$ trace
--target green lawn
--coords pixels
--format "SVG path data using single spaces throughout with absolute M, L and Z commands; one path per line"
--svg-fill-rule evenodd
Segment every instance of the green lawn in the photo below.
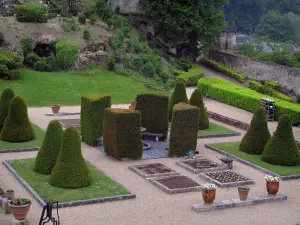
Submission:
M 231 134 L 237 132 L 232 130 L 217 124 L 210 122 L 209 129 L 205 130 L 199 130 L 198 133 L 199 136 L 204 135 L 202 136 L 206 135 L 210 135 L 223 134 Z
M 92 177 L 93 181 L 91 185 L 87 187 L 78 189 L 67 189 L 59 188 L 51 186 L 48 182 L 50 175 L 42 175 L 35 172 L 33 170 L 34 159 L 25 159 L 21 160 L 14 160 L 8 161 L 11 165 L 28 184 L 39 194 L 41 198 L 50 199 L 61 202 L 66 202 L 78 200 L 84 200 L 96 198 L 116 196 L 121 195 L 130 194 L 125 188 L 108 177 L 106 176 L 94 167 L 92 165 L 88 164 Z
M 260 156 L 258 155 L 251 155 L 243 152 L 239 150 L 239 146 L 240 142 L 231 142 L 227 143 L 222 143 L 212 144 L 212 146 L 216 147 L 228 153 L 236 156 L 240 158 L 248 161 L 261 167 L 266 169 L 283 176 L 300 174 L 300 166 L 287 166 L 287 167 L 275 165 L 270 164 L 262 161 Z
M 0 153 L 1 151 L 1 150 L 12 149 L 26 148 L 37 147 L 41 147 L 41 145 L 43 141 L 45 132 L 37 126 L 33 124 L 32 123 L 35 133 L 36 136 L 35 140 L 33 140 L 28 142 L 16 143 L 12 143 L 8 142 L 0 141 Z
M 80 105 L 81 95 L 86 94 L 108 94 L 112 96 L 112 104 L 128 103 L 129 105 L 131 99 L 135 99 L 137 94 L 151 90 L 146 88 L 140 83 L 128 77 L 122 76 L 102 68 L 95 68 L 91 71 L 75 72 L 40 72 L 22 68 L 20 71 L 20 79 L 14 81 L 0 80 L 0 93 L 5 88 L 12 88 L 16 94 L 24 98 L 29 106 L 48 106 L 53 104 L 68 105 Z

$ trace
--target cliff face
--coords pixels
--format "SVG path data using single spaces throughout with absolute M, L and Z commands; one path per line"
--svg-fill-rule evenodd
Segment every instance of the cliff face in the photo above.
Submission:
M 120 12 L 125 13 L 123 14 L 138 13 L 139 11 L 139 0 L 108 0 L 108 4 L 111 9 L 114 10 L 119 6 L 120 8 Z
M 42 0 L 1 0 L 0 3 L 0 13 L 4 13 L 7 12 L 14 7 L 19 4 L 21 4 L 27 2 L 34 2 L 42 4 L 44 4 Z

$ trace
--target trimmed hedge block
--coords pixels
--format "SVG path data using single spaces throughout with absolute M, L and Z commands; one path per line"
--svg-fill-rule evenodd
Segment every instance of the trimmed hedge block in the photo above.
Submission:
M 80 118 L 81 128 L 81 133 L 83 141 L 87 144 L 91 146 L 96 146 L 97 140 L 97 138 L 99 138 L 103 136 L 103 129 L 104 113 L 105 109 L 111 107 L 111 96 L 107 95 L 99 95 L 93 94 L 95 95 L 90 95 L 82 96 L 81 99 L 81 114 Z
M 281 86 L 280 83 L 274 81 L 268 80 L 263 80 L 262 83 L 264 86 L 269 87 L 276 90 L 279 90 L 280 86 Z
M 182 73 L 178 76 L 176 78 L 177 81 L 182 81 L 184 82 L 186 86 L 196 86 L 199 79 L 201 79 L 204 75 L 204 71 L 201 67 L 197 66 L 193 66 L 188 72 L 184 72 Z
M 4 89 L 1 96 L 0 103 L 0 133 L 1 131 L 3 126 L 6 118 L 7 118 L 9 109 L 9 105 L 11 100 L 15 95 L 12 89 L 8 88 L 9 89 Z
M 143 151 L 143 144 L 141 138 L 141 114 L 139 111 L 126 109 L 118 109 L 106 108 L 104 116 L 104 134 L 103 138 L 104 146 L 105 153 L 117 159 L 127 158 L 136 159 L 141 159 Z
M 176 156 L 182 156 L 186 155 L 187 151 L 191 149 L 196 151 L 197 143 L 198 126 L 199 116 L 199 108 L 188 104 L 183 103 L 179 103 L 174 106 L 173 115 L 170 134 L 169 147 L 169 157 Z
M 204 95 L 212 98 L 224 103 L 243 109 L 248 111 L 253 112 L 260 107 L 260 99 L 266 96 L 259 93 L 248 88 L 237 85 L 230 82 L 221 80 L 216 78 L 203 78 L 199 80 L 198 85 L 202 90 Z M 285 101 L 278 99 L 274 99 L 276 100 L 276 104 L 275 119 L 278 120 L 280 116 L 285 114 L 289 115 L 293 124 L 300 123 L 300 104 L 295 104 Z
M 142 119 L 141 123 L 143 128 L 144 126 L 147 130 L 147 132 L 156 133 L 162 133 L 164 136 L 164 140 L 167 136 L 168 130 L 168 109 L 169 97 L 159 92 L 151 92 L 153 93 L 149 93 L 139 94 L 136 99 L 137 104 L 136 105 L 136 110 L 140 111 L 141 113 Z
M 175 86 L 174 90 L 170 99 L 168 107 L 169 121 L 173 120 L 172 119 L 172 114 L 174 105 L 181 102 L 186 103 L 188 103 L 188 100 L 186 92 L 186 87 L 184 82 L 180 81 L 178 81 Z
M 35 139 L 35 136 L 33 128 L 28 117 L 27 107 L 24 100 L 20 97 L 18 96 L 14 96 L 10 102 L 9 108 L 8 115 L 4 123 L 3 127 L 1 131 L 0 138 L 2 141 L 13 142 L 24 142 L 29 141 Z
M 47 8 L 43 6 L 38 3 L 29 2 L 27 3 L 26 3 L 19 5 L 16 6 L 16 19 L 20 22 L 31 22 L 42 23 L 47 22 L 46 9 Z

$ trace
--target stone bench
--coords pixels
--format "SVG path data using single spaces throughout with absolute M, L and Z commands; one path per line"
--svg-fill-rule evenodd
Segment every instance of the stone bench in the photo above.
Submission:
M 142 132 L 142 139 L 151 140 L 153 140 L 155 138 L 156 141 L 158 141 L 162 140 L 163 136 L 163 134 L 161 133 L 154 133 L 146 132 Z

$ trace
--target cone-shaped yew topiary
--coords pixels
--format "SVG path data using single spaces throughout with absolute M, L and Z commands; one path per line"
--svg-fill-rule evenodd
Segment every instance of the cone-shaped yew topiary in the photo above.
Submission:
M 186 92 L 186 87 L 184 82 L 180 81 L 178 81 L 175 86 L 174 90 L 170 99 L 168 107 L 168 116 L 170 122 L 172 119 L 173 108 L 175 104 L 182 102 L 184 103 L 188 103 L 188 100 Z
M 290 117 L 286 115 L 281 116 L 276 130 L 273 136 L 266 145 L 262 155 L 262 160 L 268 163 L 277 165 L 286 166 L 295 166 L 300 164 L 300 153 L 295 141 L 292 129 L 292 125 Z
M 189 99 L 189 104 L 197 107 L 200 108 L 199 115 L 199 123 L 198 125 L 200 130 L 205 130 L 209 128 L 209 121 L 206 109 L 203 101 L 203 97 L 200 89 L 196 88 L 198 89 L 195 89 L 191 96 L 190 101 Z
M 11 142 L 24 142 L 32 140 L 36 137 L 35 136 L 33 128 L 28 117 L 27 107 L 23 99 L 18 96 L 15 96 L 10 102 L 8 115 L 4 123 L 3 127 L 1 131 L 0 138 L 2 141 Z
M 260 108 L 256 110 L 251 121 L 250 127 L 249 128 L 247 132 L 244 136 L 240 144 L 240 145 L 239 149 L 244 152 L 251 154 L 261 155 L 264 150 L 264 148 L 271 136 L 268 128 L 266 116 L 266 111 L 264 108 L 260 107 Z
M 82 155 L 81 148 L 81 142 L 79 134 L 75 127 L 68 127 L 64 132 L 62 138 L 62 143 L 59 155 L 55 166 L 52 171 L 49 182 L 52 185 L 56 187 L 67 188 L 80 188 L 88 186 L 92 183 L 91 175 L 84 159 Z
M 1 96 L 0 103 L 0 133 L 4 124 L 4 122 L 8 114 L 9 109 L 9 105 L 11 100 L 15 95 L 12 89 L 8 88 L 9 89 L 4 89 Z
M 37 155 L 35 162 L 34 169 L 37 173 L 44 174 L 51 174 L 52 171 L 56 163 L 60 150 L 63 131 L 62 127 L 59 121 L 57 120 L 52 120 L 48 125 L 46 133 L 44 138 L 43 143 Z

